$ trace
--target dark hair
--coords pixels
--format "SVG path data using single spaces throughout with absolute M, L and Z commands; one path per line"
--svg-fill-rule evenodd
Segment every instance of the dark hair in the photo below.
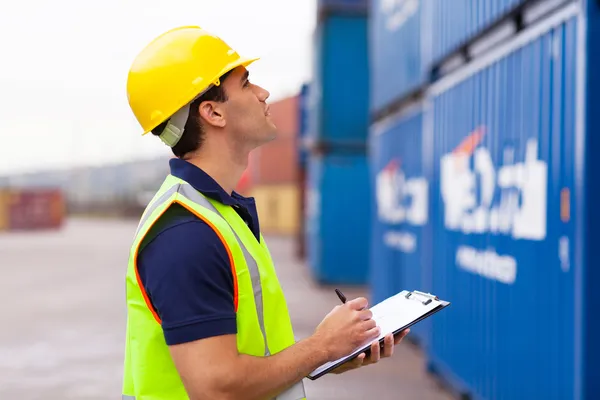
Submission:
M 219 86 L 213 86 L 205 93 L 194 101 L 189 105 L 190 109 L 189 115 L 182 136 L 179 141 L 172 149 L 173 154 L 180 159 L 186 154 L 198 150 L 201 146 L 204 140 L 204 131 L 199 113 L 199 107 L 202 102 L 207 101 L 225 102 L 228 98 L 223 87 L 223 83 L 232 71 L 229 71 L 221 77 Z M 165 121 L 152 130 L 152 134 L 158 136 L 163 132 L 169 120 Z

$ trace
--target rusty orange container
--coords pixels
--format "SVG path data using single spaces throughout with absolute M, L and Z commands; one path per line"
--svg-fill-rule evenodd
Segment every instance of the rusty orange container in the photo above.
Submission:
M 273 141 L 260 147 L 252 152 L 249 159 L 249 172 L 252 183 L 258 185 L 271 185 L 290 184 L 295 182 L 297 178 L 297 167 L 298 163 L 297 156 L 298 116 L 298 96 L 293 96 L 271 104 L 270 109 L 271 117 L 274 123 L 277 127 L 277 138 Z
M 55 229 L 61 227 L 63 223 L 65 215 L 65 203 L 64 196 L 61 190 L 57 189 L 23 189 L 14 191 L 10 196 L 8 225 L 10 230 L 22 230 Z
M 9 211 L 10 197 L 11 199 L 10 193 L 6 190 L 0 190 L 0 232 L 8 230 L 9 226 Z

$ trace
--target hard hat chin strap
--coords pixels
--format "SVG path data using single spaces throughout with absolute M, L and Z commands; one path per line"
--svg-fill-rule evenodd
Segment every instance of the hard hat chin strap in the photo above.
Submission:
M 159 137 L 166 145 L 172 148 L 178 143 L 182 136 L 189 116 L 191 104 L 197 99 L 209 91 L 212 87 L 221 85 L 220 79 L 217 79 L 214 83 L 210 85 L 200 93 L 191 101 L 174 114 L 169 120 L 165 128 Z
M 178 143 L 181 138 L 183 134 L 186 123 L 189 116 L 190 105 L 188 104 L 175 113 L 169 120 L 166 127 L 158 137 L 168 146 L 172 148 Z

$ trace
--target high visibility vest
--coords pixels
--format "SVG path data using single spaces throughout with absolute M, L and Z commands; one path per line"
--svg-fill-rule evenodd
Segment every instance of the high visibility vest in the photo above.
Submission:
M 127 324 L 123 388 L 123 400 L 180 400 L 189 399 L 171 357 L 164 337 L 159 318 L 154 311 L 142 285 L 137 270 L 137 258 L 141 243 L 151 227 L 172 204 L 178 203 L 209 225 L 217 234 L 225 246 L 231 265 L 234 282 L 234 301 L 237 325 L 237 348 L 240 353 L 256 356 L 268 356 L 277 353 L 294 344 L 295 340 L 285 298 L 276 274 L 269 251 L 262 236 L 259 242 L 246 224 L 233 208 L 205 197 L 185 181 L 169 175 L 142 215 L 131 250 L 126 278 Z M 278 400 L 296 400 L 305 399 L 304 385 L 301 381 L 276 398 Z M 210 368 L 211 360 L 199 360 L 199 368 Z

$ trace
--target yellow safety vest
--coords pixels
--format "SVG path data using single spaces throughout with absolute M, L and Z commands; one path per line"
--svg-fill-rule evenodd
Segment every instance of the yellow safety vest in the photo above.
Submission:
M 155 313 L 142 286 L 137 270 L 137 261 L 140 245 L 152 226 L 172 204 L 178 203 L 212 227 L 224 244 L 230 259 L 234 281 L 234 298 L 237 326 L 237 348 L 240 353 L 256 356 L 268 356 L 279 352 L 295 343 L 294 336 L 286 302 L 268 249 L 262 236 L 259 242 L 246 224 L 233 208 L 205 197 L 185 181 L 169 175 L 142 215 L 131 250 L 126 278 L 127 318 L 126 344 L 124 366 L 123 400 L 185 400 L 189 399 L 166 345 L 159 317 Z M 301 381 L 279 396 L 276 400 L 296 400 L 305 399 L 304 385 Z M 205 364 L 208 369 L 210 364 L 207 359 Z

